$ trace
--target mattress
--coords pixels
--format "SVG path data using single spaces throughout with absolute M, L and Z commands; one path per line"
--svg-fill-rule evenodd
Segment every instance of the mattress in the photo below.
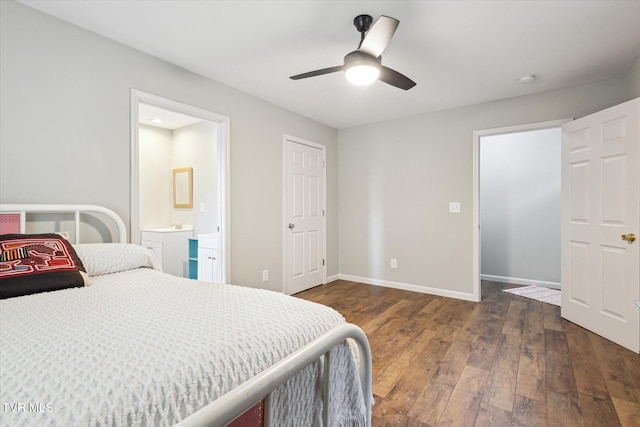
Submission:
M 0 300 L 0 425 L 76 426 L 172 425 L 303 346 L 330 329 L 345 322 L 340 314 L 328 307 L 269 291 L 183 279 L 165 274 L 153 268 L 156 264 L 143 258 L 131 244 L 124 250 L 115 250 L 113 246 L 80 245 L 77 250 L 91 276 L 91 286 Z M 319 384 L 321 366 L 319 361 L 307 367 L 274 393 L 274 425 L 321 425 L 322 401 Z M 354 355 L 345 343 L 332 349 L 332 400 L 339 403 L 330 407 L 329 425 L 364 425 L 365 411 Z

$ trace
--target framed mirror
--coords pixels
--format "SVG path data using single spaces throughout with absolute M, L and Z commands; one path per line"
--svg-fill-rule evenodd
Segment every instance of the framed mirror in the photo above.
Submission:
M 184 168 L 179 168 L 173 169 L 173 200 L 174 208 L 192 208 L 193 204 L 193 193 L 192 184 L 193 180 L 192 175 L 192 167 L 186 167 Z

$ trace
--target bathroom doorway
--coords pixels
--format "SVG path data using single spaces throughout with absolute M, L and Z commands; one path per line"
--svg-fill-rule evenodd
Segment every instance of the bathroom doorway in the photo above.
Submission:
M 552 121 L 477 131 L 473 132 L 473 293 L 475 301 L 481 301 L 481 279 L 521 285 L 537 284 L 550 287 L 559 287 L 560 261 L 560 126 L 569 120 Z
M 221 283 L 230 283 L 229 232 L 229 117 L 132 89 L 131 99 L 131 243 L 141 243 L 141 230 L 171 228 L 193 228 L 193 238 L 204 234 L 217 236 Z M 190 169 L 192 173 L 192 203 L 188 206 L 176 206 L 174 202 L 172 170 Z

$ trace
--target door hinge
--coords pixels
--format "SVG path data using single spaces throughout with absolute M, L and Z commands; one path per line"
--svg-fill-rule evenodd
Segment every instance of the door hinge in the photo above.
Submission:
M 322 260 L 322 265 L 325 266 L 325 259 Z
M 323 218 L 325 215 L 325 211 L 323 208 L 322 214 Z

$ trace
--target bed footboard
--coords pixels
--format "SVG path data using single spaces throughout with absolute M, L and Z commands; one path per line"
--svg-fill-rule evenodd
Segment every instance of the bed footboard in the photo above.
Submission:
M 344 324 L 327 332 L 307 345 L 209 404 L 186 418 L 176 426 L 183 427 L 208 426 L 224 426 L 231 422 L 257 403 L 266 397 L 279 386 L 284 383 L 307 365 L 322 357 L 327 357 L 331 348 L 349 338 L 353 339 L 357 346 L 359 354 L 359 373 L 366 412 L 367 425 L 371 425 L 372 381 L 372 363 L 370 347 L 365 334 L 358 326 L 351 324 Z M 323 384 L 324 401 L 327 402 L 328 384 Z M 327 426 L 327 411 L 325 406 L 324 417 L 324 425 Z M 330 377 L 325 373 L 325 380 Z M 264 425 L 269 425 L 268 418 Z

